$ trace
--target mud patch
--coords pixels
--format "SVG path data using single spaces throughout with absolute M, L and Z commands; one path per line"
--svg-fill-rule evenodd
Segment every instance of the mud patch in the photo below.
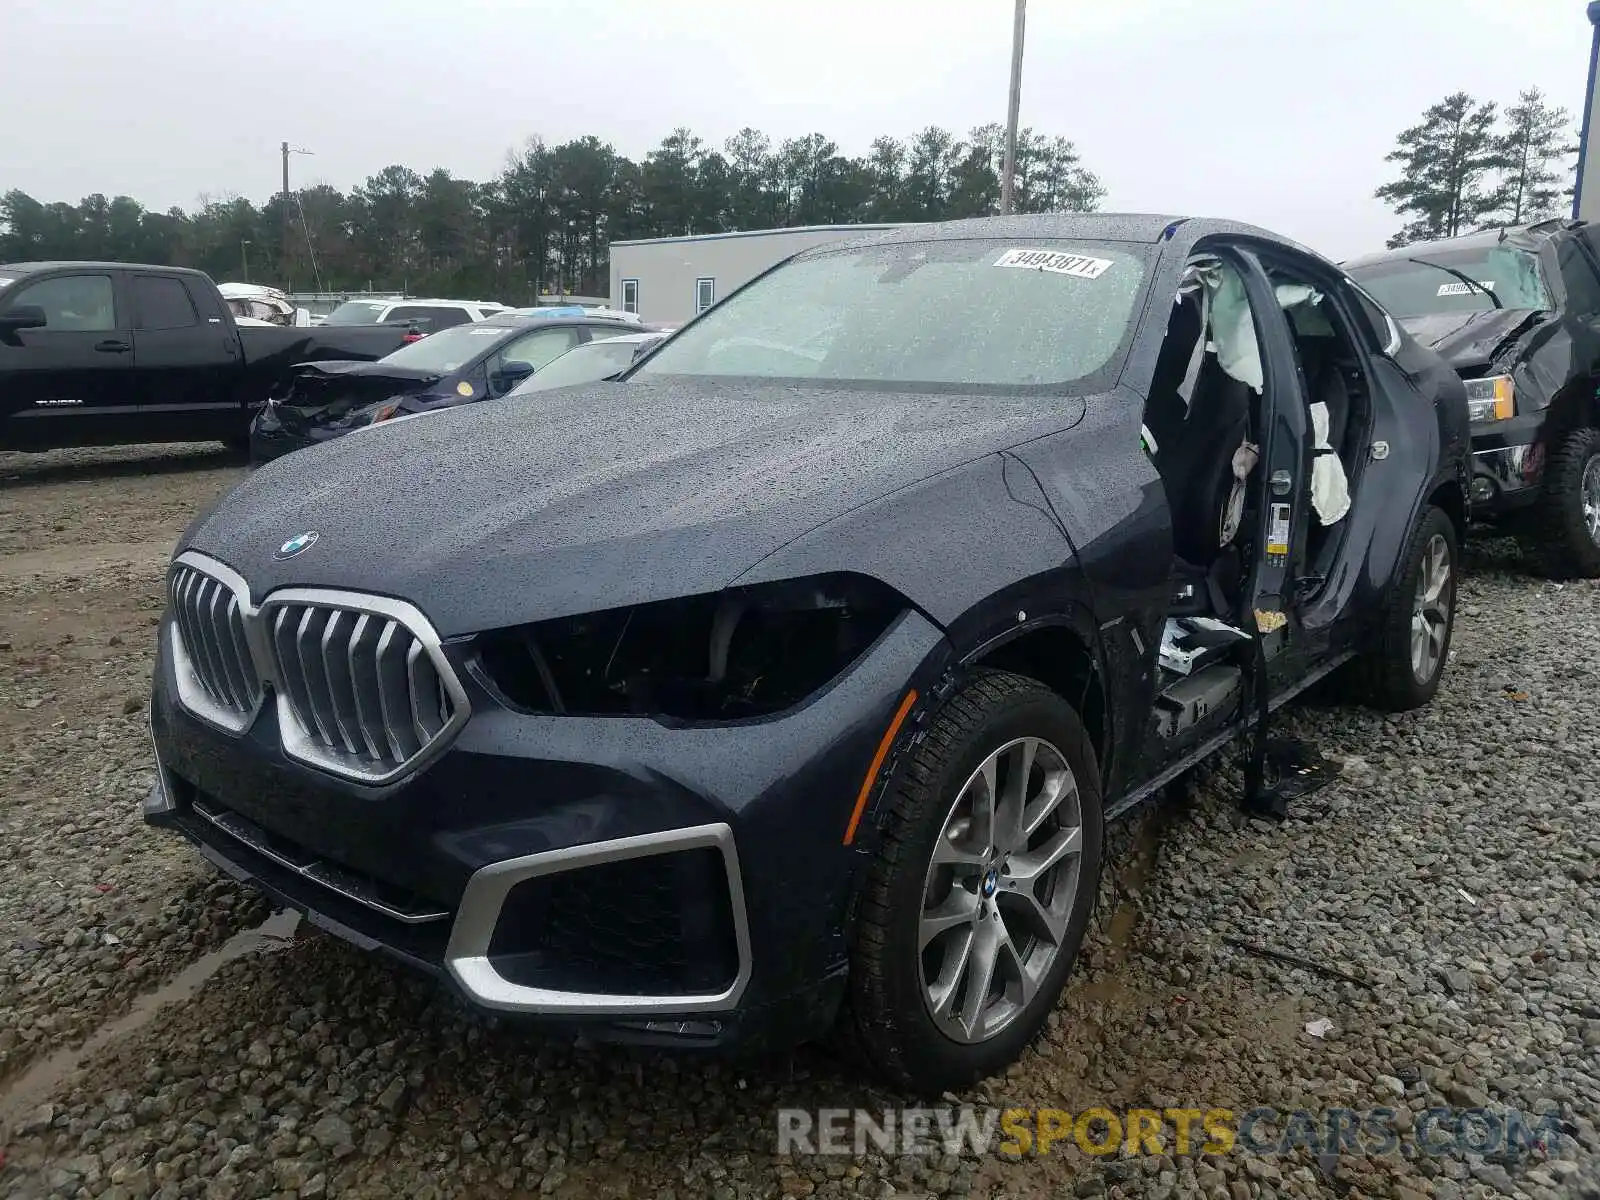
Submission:
M 277 950 L 293 941 L 301 917 L 294 911 L 280 911 L 255 928 L 238 933 L 214 951 L 202 956 L 154 991 L 137 998 L 128 1012 L 98 1029 L 83 1044 L 57 1052 L 33 1066 L 0 1091 L 0 1143 L 9 1138 L 18 1121 L 38 1107 L 67 1082 L 87 1060 L 95 1058 L 116 1041 L 140 1031 L 165 1009 L 189 1000 L 222 966 L 249 955 Z

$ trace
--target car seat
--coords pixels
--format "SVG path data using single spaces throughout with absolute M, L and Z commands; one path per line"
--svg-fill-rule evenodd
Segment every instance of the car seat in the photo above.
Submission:
M 1186 419 L 1180 430 L 1159 444 L 1158 465 L 1166 485 L 1173 524 L 1174 550 L 1179 557 L 1198 568 L 1210 567 L 1224 547 L 1224 524 L 1235 483 L 1234 454 L 1248 438 L 1251 388 L 1226 374 L 1214 354 L 1206 353 Z
M 1153 436 L 1157 447 L 1156 466 L 1166 480 L 1163 465 L 1164 447 L 1179 439 L 1187 414 L 1187 404 L 1180 391 L 1202 331 L 1203 315 L 1194 290 L 1180 295 L 1175 303 L 1159 354 L 1145 411 L 1145 424 Z M 1173 497 L 1169 490 L 1169 504 Z

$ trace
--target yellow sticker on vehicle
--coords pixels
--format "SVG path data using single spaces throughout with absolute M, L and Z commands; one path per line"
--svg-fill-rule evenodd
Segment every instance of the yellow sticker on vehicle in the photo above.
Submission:
M 456 392 L 463 397 L 470 397 L 474 394 L 472 386 L 468 383 L 463 381 L 457 385 Z
M 1255 619 L 1258 630 L 1263 634 L 1269 634 L 1283 628 L 1287 623 L 1287 617 L 1284 613 L 1275 611 L 1255 610 Z

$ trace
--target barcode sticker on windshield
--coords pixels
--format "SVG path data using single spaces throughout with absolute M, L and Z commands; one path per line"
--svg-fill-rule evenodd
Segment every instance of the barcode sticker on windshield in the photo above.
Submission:
M 1088 256 L 1038 249 L 1012 248 L 1001 256 L 993 265 L 997 267 L 1009 267 L 1040 270 L 1088 279 L 1097 279 L 1114 265 L 1112 261 Z
M 1495 286 L 1493 281 L 1483 281 L 1474 286 L 1470 286 L 1464 282 L 1445 283 L 1440 285 L 1436 294 L 1437 297 L 1456 296 L 1464 296 L 1474 294 L 1479 290 L 1492 292 Z

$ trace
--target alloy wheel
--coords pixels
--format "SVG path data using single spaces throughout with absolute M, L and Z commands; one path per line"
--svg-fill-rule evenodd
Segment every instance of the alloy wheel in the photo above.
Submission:
M 1580 485 L 1580 497 L 1584 522 L 1591 540 L 1600 546 L 1600 454 L 1589 458 L 1584 467 Z
M 992 752 L 961 787 L 938 836 L 925 878 L 918 947 L 925 1004 L 937 1027 L 955 1042 L 976 1043 L 992 1038 L 1027 1010 L 1059 955 L 1082 881 L 1083 823 L 1076 778 L 1059 748 L 1043 739 L 1021 737 Z
M 1449 630 L 1453 595 L 1451 587 L 1452 565 L 1448 543 L 1442 534 L 1435 533 L 1424 550 L 1416 588 L 1411 627 L 1411 666 L 1417 682 L 1425 684 L 1437 673 L 1444 654 Z

